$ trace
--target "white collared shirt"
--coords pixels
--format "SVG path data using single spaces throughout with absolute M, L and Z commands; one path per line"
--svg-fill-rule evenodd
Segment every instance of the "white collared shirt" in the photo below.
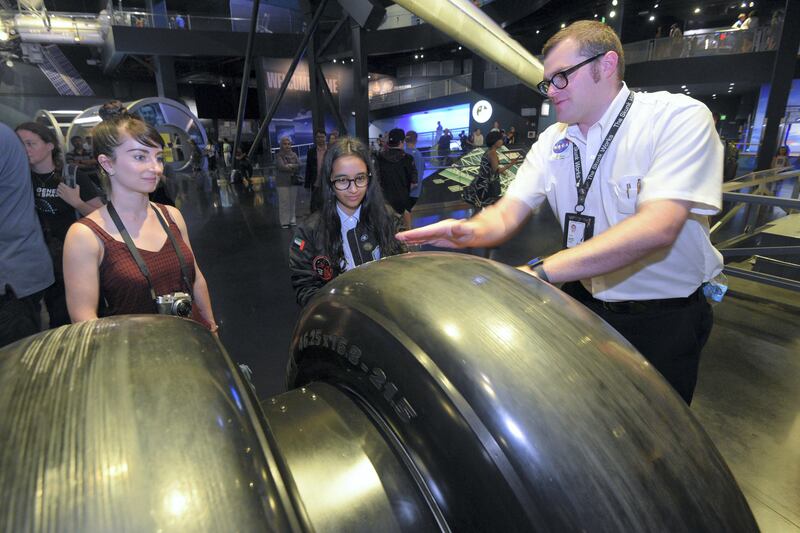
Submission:
M 653 93 L 636 93 L 631 109 L 601 161 L 586 200 L 584 215 L 595 216 L 594 236 L 634 214 L 640 205 L 648 200 L 669 199 L 692 202 L 689 218 L 671 247 L 650 254 L 632 264 L 611 273 L 581 281 L 596 298 L 607 301 L 640 300 L 685 297 L 722 270 L 722 256 L 710 243 L 707 216 L 720 212 L 722 199 L 723 150 L 710 113 L 705 105 L 685 95 L 657 92 Z M 583 136 L 577 125 L 557 123 L 546 129 L 531 149 L 506 194 L 536 208 L 546 197 L 563 228 L 566 213 L 575 212 L 577 197 L 572 149 L 572 142 L 579 148 L 585 178 L 604 139 L 630 92 L 625 83 L 602 117 Z
M 337 202 L 336 207 L 341 223 L 341 232 L 344 258 L 346 263 L 345 267 L 345 271 L 349 271 L 357 266 L 354 261 L 352 250 L 351 251 L 347 237 L 347 232 L 353 229 L 359 224 L 361 205 L 356 209 L 353 215 L 349 215 L 343 211 Z M 380 259 L 380 249 L 376 246 L 372 252 L 372 259 Z

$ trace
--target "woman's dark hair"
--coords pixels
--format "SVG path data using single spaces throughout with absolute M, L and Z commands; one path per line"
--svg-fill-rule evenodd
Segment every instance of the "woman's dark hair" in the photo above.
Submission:
M 502 133 L 498 131 L 490 131 L 486 136 L 485 141 L 487 148 L 491 148 L 496 142 L 503 139 Z
M 334 162 L 341 157 L 352 156 L 359 158 L 365 163 L 369 177 L 366 193 L 362 201 L 359 222 L 377 241 L 382 257 L 398 254 L 403 251 L 403 247 L 395 238 L 396 227 L 392 218 L 393 216 L 387 209 L 376 170 L 368 148 L 361 140 L 351 137 L 342 137 L 327 149 L 321 170 L 321 174 L 323 182 L 322 191 L 323 205 L 321 211 L 323 240 L 325 251 L 330 258 L 332 266 L 340 273 L 344 270 L 344 255 L 343 251 L 340 218 L 337 211 L 335 191 L 330 180 Z
M 790 153 L 790 150 L 787 144 L 779 147 L 776 153 L 776 155 L 781 155 L 781 150 L 785 150 L 787 157 Z
M 164 141 L 156 129 L 137 116 L 130 114 L 121 102 L 114 100 L 102 105 L 98 113 L 103 121 L 92 129 L 93 144 L 93 154 L 96 160 L 99 155 L 104 155 L 113 160 L 115 159 L 114 150 L 124 142 L 126 136 L 131 138 L 143 145 L 155 148 L 164 148 Z M 103 166 L 98 164 L 102 182 L 106 191 L 110 193 L 110 182 Z
M 18 125 L 15 129 L 15 132 L 23 130 L 33 133 L 40 137 L 46 143 L 51 143 L 54 147 L 51 153 L 56 170 L 56 174 L 60 175 L 64 163 L 62 153 L 62 148 L 56 135 L 51 128 L 36 122 L 27 122 Z

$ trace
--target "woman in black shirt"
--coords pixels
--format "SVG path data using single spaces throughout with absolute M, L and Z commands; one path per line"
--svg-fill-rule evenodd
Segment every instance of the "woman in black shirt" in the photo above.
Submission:
M 31 167 L 35 204 L 46 242 L 52 258 L 56 282 L 45 291 L 44 297 L 50 320 L 50 327 L 55 327 L 70 323 L 69 316 L 67 312 L 63 277 L 62 260 L 64 238 L 70 225 L 77 219 L 76 212 L 81 216 L 85 216 L 103 205 L 96 188 L 87 174 L 79 171 L 76 175 L 76 181 L 73 187 L 69 186 L 64 179 L 61 147 L 54 133 L 44 125 L 31 122 L 18 125 L 15 131 L 24 144 Z

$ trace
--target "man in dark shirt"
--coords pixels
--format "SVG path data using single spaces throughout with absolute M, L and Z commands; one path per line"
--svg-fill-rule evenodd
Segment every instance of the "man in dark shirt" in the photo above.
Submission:
M 101 187 L 100 179 L 97 169 L 97 163 L 91 152 L 84 145 L 83 139 L 79 136 L 73 136 L 70 141 L 74 149 L 66 154 L 66 161 L 68 165 L 74 165 L 78 170 L 86 173 L 97 188 Z
M 41 292 L 53 283 L 54 279 L 52 262 L 43 238 L 42 231 L 35 212 L 28 160 L 25 151 L 16 134 L 4 124 L 0 124 L 0 177 L 0 347 L 38 332 L 41 326 L 37 305 Z
M 389 132 L 387 145 L 386 149 L 380 152 L 377 158 L 379 178 L 385 199 L 398 214 L 403 215 L 409 208 L 409 195 L 411 187 L 418 182 L 418 173 L 412 156 L 404 152 L 404 146 L 405 132 L 398 127 Z
M 452 162 L 450 156 L 450 146 L 452 139 L 452 135 L 449 129 L 445 129 L 443 134 L 439 139 L 437 145 L 438 150 L 438 154 L 440 158 L 440 164 L 443 166 L 449 166 Z

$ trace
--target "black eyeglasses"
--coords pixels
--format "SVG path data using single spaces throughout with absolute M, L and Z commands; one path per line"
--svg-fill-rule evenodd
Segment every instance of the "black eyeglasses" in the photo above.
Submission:
M 583 66 L 606 54 L 606 52 L 602 52 L 592 57 L 567 69 L 554 74 L 549 81 L 544 80 L 537 85 L 539 92 L 545 96 L 548 96 L 548 91 L 551 84 L 555 86 L 558 89 L 563 89 L 567 87 L 568 83 L 568 75 L 574 72 Z
M 337 190 L 344 191 L 349 189 L 353 182 L 357 188 L 363 188 L 368 184 L 369 178 L 369 174 L 360 174 L 353 178 L 338 177 L 332 180 L 333 187 Z

